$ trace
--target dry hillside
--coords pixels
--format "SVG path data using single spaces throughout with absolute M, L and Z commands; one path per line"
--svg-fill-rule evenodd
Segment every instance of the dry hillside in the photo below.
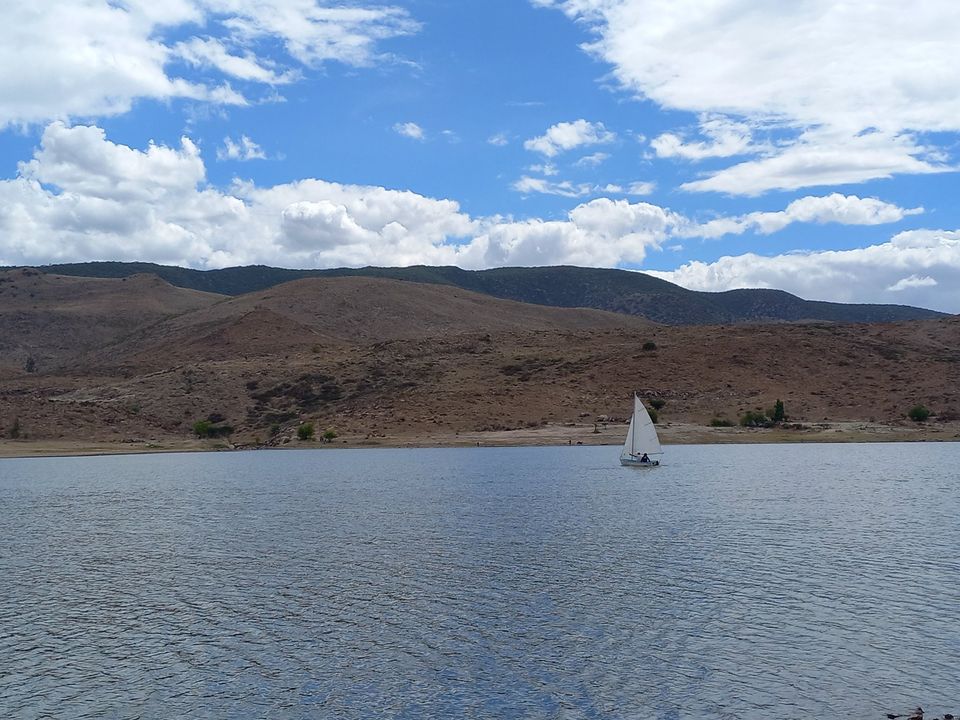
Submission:
M 714 418 L 734 419 L 746 409 L 764 409 L 783 398 L 792 421 L 811 423 L 851 420 L 903 423 L 906 409 L 920 402 L 939 413 L 938 426 L 951 428 L 960 406 L 960 318 L 881 325 L 784 324 L 689 327 L 663 327 L 632 317 L 591 310 L 565 310 L 498 300 L 452 287 L 363 278 L 308 279 L 228 300 L 195 292 L 184 295 L 159 280 L 137 279 L 135 299 L 88 306 L 104 309 L 106 328 L 83 329 L 98 314 L 89 309 L 75 327 L 68 320 L 74 295 L 45 295 L 61 281 L 41 278 L 34 286 L 37 319 L 31 324 L 29 308 L 21 309 L 20 322 L 38 357 L 64 357 L 65 338 L 84 338 L 69 369 L 18 370 L 0 381 L 0 432 L 19 420 L 20 432 L 33 439 L 170 442 L 190 437 L 193 423 L 206 417 L 233 428 L 233 442 L 268 441 L 277 428 L 282 438 L 305 419 L 357 441 L 386 434 L 411 436 L 534 427 L 627 418 L 632 391 L 664 400 L 663 421 L 707 424 Z

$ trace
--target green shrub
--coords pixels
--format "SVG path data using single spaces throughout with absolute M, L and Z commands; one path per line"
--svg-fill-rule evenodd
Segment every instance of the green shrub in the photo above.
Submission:
M 734 423 L 727 419 L 716 417 L 710 421 L 710 426 L 715 427 L 733 427 Z
M 648 413 L 652 422 L 656 425 L 658 422 L 658 414 L 656 410 L 652 408 L 648 408 Z
M 315 428 L 313 424 L 308 422 L 300 425 L 297 430 L 297 435 L 299 440 L 304 441 L 314 438 L 315 434 Z
M 216 425 L 208 419 L 204 419 L 194 423 L 193 430 L 197 437 L 201 439 L 223 437 L 232 434 L 234 429 L 229 425 Z
M 770 419 L 761 411 L 747 411 L 740 418 L 739 422 L 742 427 L 769 427 L 772 423 Z
M 667 404 L 665 400 L 661 399 L 652 399 L 648 402 L 655 410 L 659 411 Z
M 280 423 L 271 423 L 269 430 L 270 436 L 273 437 L 279 434 L 281 429 Z
M 338 434 L 333 429 L 329 429 L 324 432 L 322 437 L 325 442 L 330 443 L 334 439 L 338 437 Z
M 927 420 L 930 416 L 931 412 L 928 408 L 921 404 L 919 404 L 909 409 L 908 415 L 914 422 L 922 422 Z
M 21 426 L 19 418 L 16 418 L 13 424 L 9 430 L 8 435 L 10 439 L 16 439 L 20 438 L 21 434 Z
M 642 346 L 642 350 L 648 352 L 657 350 L 657 345 L 651 341 L 646 341 Z

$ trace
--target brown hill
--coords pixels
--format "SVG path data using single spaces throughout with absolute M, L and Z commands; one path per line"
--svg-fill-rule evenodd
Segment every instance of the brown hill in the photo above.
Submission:
M 375 278 L 340 277 L 303 279 L 203 307 L 145 328 L 96 354 L 95 363 L 146 365 L 155 368 L 190 361 L 296 353 L 350 345 L 481 332 L 606 329 L 615 328 L 639 330 L 653 326 L 648 320 L 602 311 L 552 308 L 498 299 L 448 286 L 422 284 Z
M 145 277 L 132 294 L 116 280 L 101 288 L 80 284 L 75 289 L 28 273 L 16 293 L 35 292 L 29 310 L 55 320 L 27 337 L 39 357 L 65 357 L 63 334 L 79 346 L 105 345 L 76 360 L 67 372 L 38 364 L 37 372 L 0 379 L 0 435 L 15 424 L 29 438 L 115 442 L 146 439 L 174 443 L 189 440 L 194 422 L 206 418 L 232 426 L 234 442 L 267 441 L 275 428 L 283 438 L 305 419 L 357 441 L 385 436 L 412 437 L 626 419 L 632 392 L 666 401 L 662 421 L 706 424 L 717 417 L 733 421 L 746 409 L 767 409 L 780 397 L 792 421 L 807 423 L 850 420 L 909 424 L 903 416 L 913 404 L 923 403 L 939 414 L 932 426 L 960 431 L 960 318 L 867 325 L 801 324 L 669 327 L 599 311 L 559 309 L 498 300 L 450 287 L 358 278 L 306 279 L 230 300 L 198 293 L 183 296 Z M 104 318 L 106 328 L 92 327 L 92 318 Z M 74 306 L 87 309 L 71 318 Z
M 137 329 L 174 315 L 207 306 L 220 300 L 221 296 L 175 287 L 153 275 L 136 275 L 121 279 L 97 279 L 49 275 L 33 269 L 0 271 L 0 370 L 14 376 L 28 369 L 35 371 L 50 371 L 72 361 L 79 355 L 112 342 Z

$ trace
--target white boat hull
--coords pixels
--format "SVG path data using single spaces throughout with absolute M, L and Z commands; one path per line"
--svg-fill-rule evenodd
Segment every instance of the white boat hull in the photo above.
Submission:
M 622 466 L 639 467 L 656 467 L 660 465 L 659 460 L 642 461 L 638 459 L 630 458 L 621 458 L 620 461 Z

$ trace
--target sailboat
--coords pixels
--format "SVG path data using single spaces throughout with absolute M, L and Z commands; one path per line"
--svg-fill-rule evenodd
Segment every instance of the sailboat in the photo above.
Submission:
M 628 432 L 621 452 L 620 461 L 623 466 L 652 467 L 660 465 L 659 458 L 663 453 L 655 427 L 645 407 L 635 393 L 634 398 L 634 411 L 630 421 Z

